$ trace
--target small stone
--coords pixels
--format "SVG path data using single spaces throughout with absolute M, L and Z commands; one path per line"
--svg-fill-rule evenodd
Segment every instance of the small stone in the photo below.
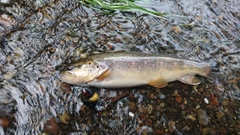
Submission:
M 187 117 L 187 119 L 191 119 L 193 121 L 197 120 L 196 119 L 196 118 L 193 114 L 189 114 Z
M 0 118 L 0 125 L 3 127 L 7 127 L 9 124 L 9 120 L 5 118 Z
M 148 117 L 152 119 L 152 120 L 156 120 L 156 115 L 151 115 Z
M 56 52 L 56 48 L 52 47 L 48 47 L 48 50 L 50 54 L 52 54 Z
M 165 103 L 163 102 L 161 102 L 160 105 L 160 107 L 165 107 Z
M 69 114 L 70 113 L 65 112 L 67 113 L 64 113 L 62 116 L 61 114 L 60 121 L 61 122 L 65 124 L 69 124 L 70 118 L 71 118 Z
M 171 119 L 168 123 L 168 128 L 171 133 L 174 132 L 174 131 L 176 128 L 175 124 L 176 122 L 172 120 Z
M 147 109 L 147 113 L 150 114 L 151 114 L 154 108 L 153 107 L 151 104 L 148 104 Z
M 141 113 L 141 114 L 138 115 L 138 120 L 137 120 L 140 125 L 143 121 L 144 120 L 146 119 L 146 115 Z
M 184 128 L 186 131 L 190 131 L 191 129 L 187 124 Z
M 133 118 L 134 116 L 134 115 L 130 110 L 129 115 L 129 116 Z
M 55 135 L 58 135 L 60 130 L 60 128 L 58 124 L 54 118 L 50 118 L 52 119 L 47 120 L 46 125 L 45 123 L 44 129 L 47 133 Z
M 65 83 L 61 83 L 61 87 L 60 85 L 61 90 L 62 90 L 67 93 L 68 93 L 72 92 L 71 86 L 69 84 Z
M 204 102 L 207 104 L 209 104 L 209 102 L 207 98 L 204 98 Z
M 185 109 L 185 103 L 184 105 L 183 103 L 179 105 L 182 111 L 183 110 Z
M 187 99 L 184 99 L 184 104 L 186 105 L 188 103 Z
M 178 91 L 179 90 L 174 90 L 173 96 L 179 96 Z
M 208 121 L 209 119 L 205 110 L 199 109 L 197 110 L 198 120 L 198 121 L 201 126 L 208 126 Z
M 155 96 L 152 92 L 149 97 L 152 99 L 156 98 L 155 97 Z
M 136 110 L 136 106 L 135 102 L 131 102 L 133 101 L 129 102 L 129 110 L 133 112 L 137 111 Z
M 152 135 L 164 135 L 164 130 L 159 129 L 155 129 L 154 132 L 154 134 Z
M 218 106 L 219 105 L 219 101 L 217 99 L 214 95 L 215 94 L 211 94 L 210 97 L 210 104 L 214 106 Z
M 173 26 L 172 29 L 172 31 L 177 34 L 180 34 L 181 32 L 181 28 L 180 27 L 176 25 L 177 26 Z
M 146 109 L 143 105 L 140 105 L 140 107 L 138 109 L 139 112 L 142 113 L 146 114 L 147 110 Z
M 200 107 L 200 105 L 198 103 L 196 106 L 196 109 L 199 109 Z
M 222 112 L 216 112 L 216 115 L 218 119 L 221 119 L 225 114 Z
M 227 99 L 222 102 L 222 106 L 226 106 L 229 105 L 229 100 Z
M 181 103 L 182 99 L 181 95 L 180 95 L 175 98 L 175 99 L 177 103 Z
M 209 134 L 211 129 L 208 127 L 204 128 L 202 131 L 202 135 L 206 135 Z
M 146 125 L 151 126 L 152 126 L 152 120 L 149 118 L 148 117 L 145 123 Z

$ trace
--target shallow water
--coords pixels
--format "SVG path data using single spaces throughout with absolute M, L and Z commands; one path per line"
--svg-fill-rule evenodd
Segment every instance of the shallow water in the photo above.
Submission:
M 135 1 L 143 7 L 170 14 L 164 19 L 159 18 L 138 12 L 118 12 L 114 15 L 106 15 L 80 4 L 76 1 L 39 1 L 23 1 L 19 2 L 11 1 L 7 4 L 0 4 L 0 106 L 1 110 L 0 119 L 0 133 L 11 134 L 124 134 L 231 134 L 240 134 L 240 62 L 240 5 L 240 1 L 208 0 L 200 2 L 196 0 L 190 2 L 186 0 L 174 1 Z M 98 112 L 85 106 L 80 98 L 82 87 L 72 86 L 61 87 L 61 83 L 59 79 L 59 71 L 54 68 L 71 59 L 78 59 L 86 53 L 111 52 L 120 50 L 147 53 L 167 53 L 194 60 L 199 60 L 209 63 L 216 68 L 219 72 L 213 76 L 213 82 L 200 77 L 203 83 L 197 87 L 188 86 L 178 82 L 170 83 L 167 87 L 160 90 L 150 87 L 142 87 L 120 90 L 99 89 L 100 99 L 110 103 L 106 111 Z

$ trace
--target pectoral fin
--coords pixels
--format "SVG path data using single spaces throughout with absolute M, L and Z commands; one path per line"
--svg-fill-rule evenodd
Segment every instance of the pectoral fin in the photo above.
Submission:
M 154 87 L 158 88 L 162 88 L 166 86 L 167 86 L 168 83 L 167 82 L 164 78 L 160 77 L 160 78 L 148 81 L 148 84 Z
M 178 80 L 186 84 L 193 85 L 197 85 L 201 83 L 201 81 L 196 77 L 194 76 L 196 75 L 189 75 L 185 76 Z

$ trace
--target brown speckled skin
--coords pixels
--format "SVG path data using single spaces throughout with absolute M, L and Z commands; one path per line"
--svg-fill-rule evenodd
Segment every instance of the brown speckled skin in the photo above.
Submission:
M 210 70 L 210 66 L 207 64 L 193 61 L 174 58 L 166 57 L 160 57 L 157 55 L 146 54 L 128 53 L 105 53 L 101 54 L 93 55 L 88 57 L 98 62 L 103 62 L 107 64 L 110 68 L 109 73 L 103 80 L 99 80 L 95 79 L 87 83 L 88 85 L 97 87 L 112 88 L 132 87 L 136 86 L 145 85 L 151 80 L 160 79 L 170 82 L 181 79 L 183 77 L 189 75 L 193 75 L 197 74 L 205 77 L 209 74 Z

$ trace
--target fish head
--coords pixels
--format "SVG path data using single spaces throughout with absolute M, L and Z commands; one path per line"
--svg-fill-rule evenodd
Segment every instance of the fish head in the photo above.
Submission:
M 60 77 L 62 81 L 71 84 L 76 85 L 80 85 L 91 81 L 95 79 L 107 71 L 110 67 L 104 62 L 98 62 L 91 59 L 84 59 L 79 62 L 72 64 L 67 67 L 60 73 Z

